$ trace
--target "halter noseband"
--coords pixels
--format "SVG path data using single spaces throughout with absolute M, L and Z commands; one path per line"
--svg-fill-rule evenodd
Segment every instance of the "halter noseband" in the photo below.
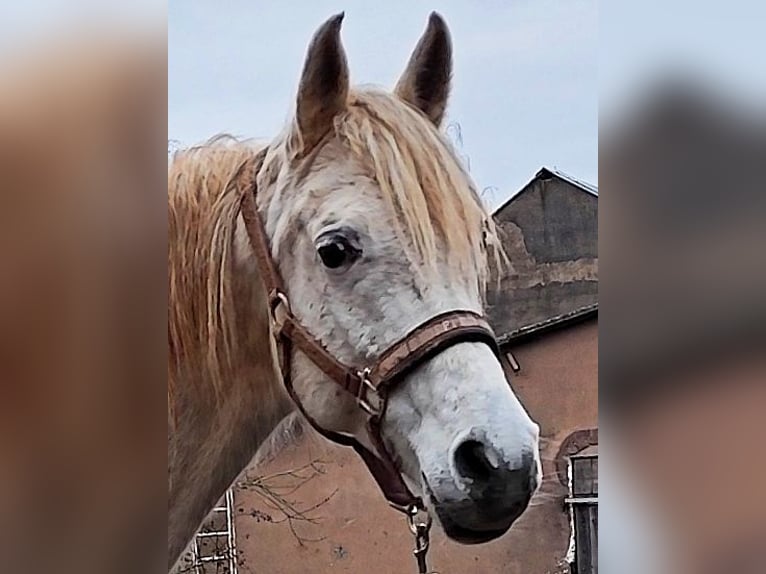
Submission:
M 399 510 L 423 508 L 422 500 L 412 494 L 384 443 L 381 432 L 381 422 L 386 410 L 388 394 L 405 377 L 423 363 L 456 344 L 467 342 L 479 342 L 487 344 L 498 357 L 499 352 L 495 336 L 487 321 L 479 314 L 466 310 L 455 310 L 440 314 L 422 323 L 388 348 L 373 362 L 366 366 L 352 367 L 339 362 L 300 322 L 292 313 L 288 297 L 278 270 L 271 254 L 269 239 L 255 203 L 256 179 L 266 154 L 265 148 L 259 152 L 251 164 L 252 178 L 250 185 L 243 195 L 241 211 L 259 271 L 267 289 L 273 333 L 277 343 L 283 380 L 286 390 L 299 409 L 313 427 L 326 438 L 341 445 L 353 447 L 363 460 L 389 503 Z M 293 388 L 290 370 L 290 360 L 293 348 L 300 351 L 329 378 L 354 397 L 358 405 L 367 415 L 367 432 L 378 454 L 371 451 L 353 437 L 324 429 L 307 413 Z

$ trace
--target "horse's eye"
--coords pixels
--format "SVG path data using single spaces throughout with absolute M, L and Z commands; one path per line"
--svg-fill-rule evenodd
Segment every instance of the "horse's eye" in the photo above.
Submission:
M 323 244 L 318 247 L 318 253 L 324 265 L 330 269 L 337 269 L 350 264 L 358 257 L 358 251 L 352 247 L 346 239 L 342 238 L 333 238 L 333 240 Z

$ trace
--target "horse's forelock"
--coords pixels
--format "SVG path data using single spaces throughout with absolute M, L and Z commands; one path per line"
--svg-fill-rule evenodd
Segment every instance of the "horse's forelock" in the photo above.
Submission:
M 377 90 L 352 91 L 346 113 L 336 121 L 336 133 L 344 144 L 372 173 L 394 214 L 398 232 L 408 237 L 415 250 L 407 256 L 427 274 L 434 269 L 428 264 L 438 259 L 438 251 L 444 250 L 448 262 L 457 275 L 470 276 L 477 274 L 483 289 L 486 281 L 487 269 L 484 248 L 489 238 L 489 245 L 497 246 L 492 219 L 448 141 L 423 114 L 399 100 L 396 96 Z

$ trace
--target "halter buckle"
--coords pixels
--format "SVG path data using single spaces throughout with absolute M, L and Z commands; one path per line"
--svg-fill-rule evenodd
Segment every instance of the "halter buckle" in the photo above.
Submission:
M 370 379 L 371 369 L 368 367 L 356 372 L 360 382 L 356 398 L 358 404 L 365 412 L 371 416 L 378 416 L 382 414 L 383 406 L 383 401 Z
M 289 300 L 284 292 L 277 289 L 272 292 L 269 297 L 269 310 L 271 322 L 274 331 L 274 335 L 278 337 L 284 325 L 284 318 L 291 313 Z M 278 311 L 282 308 L 282 314 Z

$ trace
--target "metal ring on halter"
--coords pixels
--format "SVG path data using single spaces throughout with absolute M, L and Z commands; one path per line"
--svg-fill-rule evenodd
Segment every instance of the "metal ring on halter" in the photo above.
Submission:
M 406 511 L 408 524 L 410 529 L 413 534 L 418 535 L 422 533 L 424 528 L 426 532 L 432 527 L 432 518 L 430 513 L 425 509 L 413 504 L 407 507 Z M 425 522 L 420 522 L 416 521 L 417 516 L 422 512 L 425 516 Z
M 287 314 L 291 312 L 289 300 L 286 294 L 280 290 L 274 290 L 269 296 L 269 311 L 272 325 L 277 336 L 282 329 L 283 323 L 278 319 L 277 312 L 280 306 L 282 306 Z
M 413 504 L 406 506 L 401 505 L 388 501 L 389 506 L 394 509 L 407 515 L 410 511 L 410 509 L 416 505 Z
M 373 385 L 370 379 L 371 369 L 368 367 L 356 372 L 361 381 L 356 398 L 359 405 L 365 412 L 371 416 L 377 416 L 381 414 L 383 409 L 383 403 L 382 399 Z

